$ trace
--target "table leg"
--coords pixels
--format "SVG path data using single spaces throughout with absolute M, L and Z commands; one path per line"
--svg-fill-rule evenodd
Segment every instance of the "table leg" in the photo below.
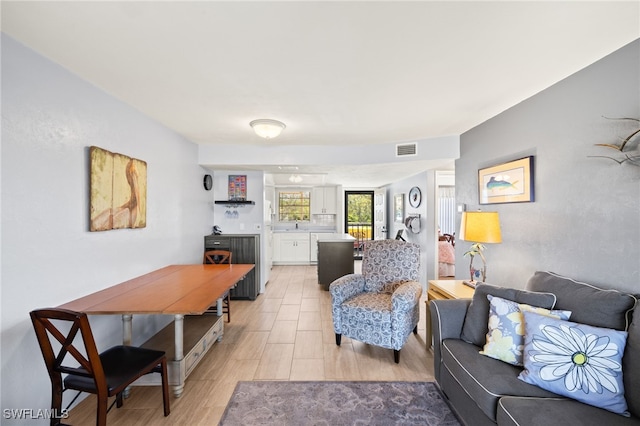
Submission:
M 174 344 L 175 350 L 174 361 L 180 361 L 184 358 L 183 349 L 183 335 L 184 319 L 184 315 L 180 314 L 176 314 L 174 317 Z M 179 373 L 178 384 L 173 386 L 173 391 L 175 396 L 180 397 L 184 389 L 184 378 L 181 373 L 180 375 Z
M 132 315 L 130 314 L 123 314 L 122 316 L 123 328 L 123 345 L 130 346 L 132 342 Z
M 132 314 L 122 314 L 123 330 L 123 345 L 127 346 L 131 346 L 132 342 Z M 123 393 L 123 398 L 128 398 L 130 394 L 130 387 L 126 387 Z
M 223 314 L 223 307 L 222 302 L 223 304 L 223 300 L 222 298 L 218 298 L 216 302 L 216 310 L 217 316 L 222 316 Z

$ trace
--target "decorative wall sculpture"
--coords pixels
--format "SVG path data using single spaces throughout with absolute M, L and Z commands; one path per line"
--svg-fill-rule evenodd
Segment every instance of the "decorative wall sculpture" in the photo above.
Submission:
M 620 142 L 612 143 L 599 143 L 594 145 L 598 146 L 608 148 L 610 155 L 605 155 L 589 156 L 592 157 L 598 157 L 611 159 L 619 164 L 628 163 L 636 166 L 640 166 L 640 138 L 637 137 L 640 135 L 640 128 L 636 128 L 629 134 L 624 139 L 620 138 Z M 604 117 L 605 119 L 632 122 L 637 126 L 640 126 L 640 119 L 634 118 L 612 118 Z
M 147 166 L 146 162 L 93 146 L 90 149 L 90 231 L 101 231 L 126 228 L 146 228 L 146 201 L 147 179 Z

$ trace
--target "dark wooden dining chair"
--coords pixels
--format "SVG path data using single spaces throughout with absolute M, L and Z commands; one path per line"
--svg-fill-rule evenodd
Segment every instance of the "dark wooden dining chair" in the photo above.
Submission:
M 225 250 L 209 250 L 204 252 L 203 264 L 232 264 L 232 252 Z M 222 295 L 222 314 L 227 314 L 227 322 L 230 322 L 230 291 L 228 291 Z M 211 306 L 207 311 L 207 313 L 217 313 L 217 306 Z
M 69 389 L 77 390 L 79 395 L 82 391 L 97 395 L 97 403 L 96 426 L 106 426 L 107 414 L 115 402 L 119 408 L 123 405 L 123 390 L 141 376 L 154 372 L 161 374 L 164 412 L 165 417 L 170 414 L 170 405 L 165 352 L 130 346 L 115 346 L 101 353 L 97 349 L 86 314 L 64 309 L 49 308 L 31 311 L 30 315 L 49 375 L 52 387 L 51 407 L 53 412 L 61 414 L 62 396 L 63 392 Z M 60 425 L 61 418 L 51 418 L 50 425 Z M 108 397 L 117 397 L 107 409 Z M 63 380 L 62 374 L 66 374 Z
M 443 239 L 453 245 L 455 248 L 455 236 L 451 234 L 444 234 L 441 236 L 445 238 Z

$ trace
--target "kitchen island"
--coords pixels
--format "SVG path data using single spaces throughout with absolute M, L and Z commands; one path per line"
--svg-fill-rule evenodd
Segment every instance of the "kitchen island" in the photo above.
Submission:
M 318 235 L 318 281 L 320 285 L 324 285 L 325 290 L 329 290 L 329 285 L 336 279 L 348 274 L 354 273 L 354 246 L 355 238 L 348 234 L 328 233 Z

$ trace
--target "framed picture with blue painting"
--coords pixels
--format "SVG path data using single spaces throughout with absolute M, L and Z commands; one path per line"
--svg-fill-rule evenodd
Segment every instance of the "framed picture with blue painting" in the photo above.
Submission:
M 479 204 L 490 204 L 509 203 L 530 202 L 534 202 L 534 168 L 533 155 L 520 159 L 504 163 L 481 169 L 478 170 L 478 176 Z

